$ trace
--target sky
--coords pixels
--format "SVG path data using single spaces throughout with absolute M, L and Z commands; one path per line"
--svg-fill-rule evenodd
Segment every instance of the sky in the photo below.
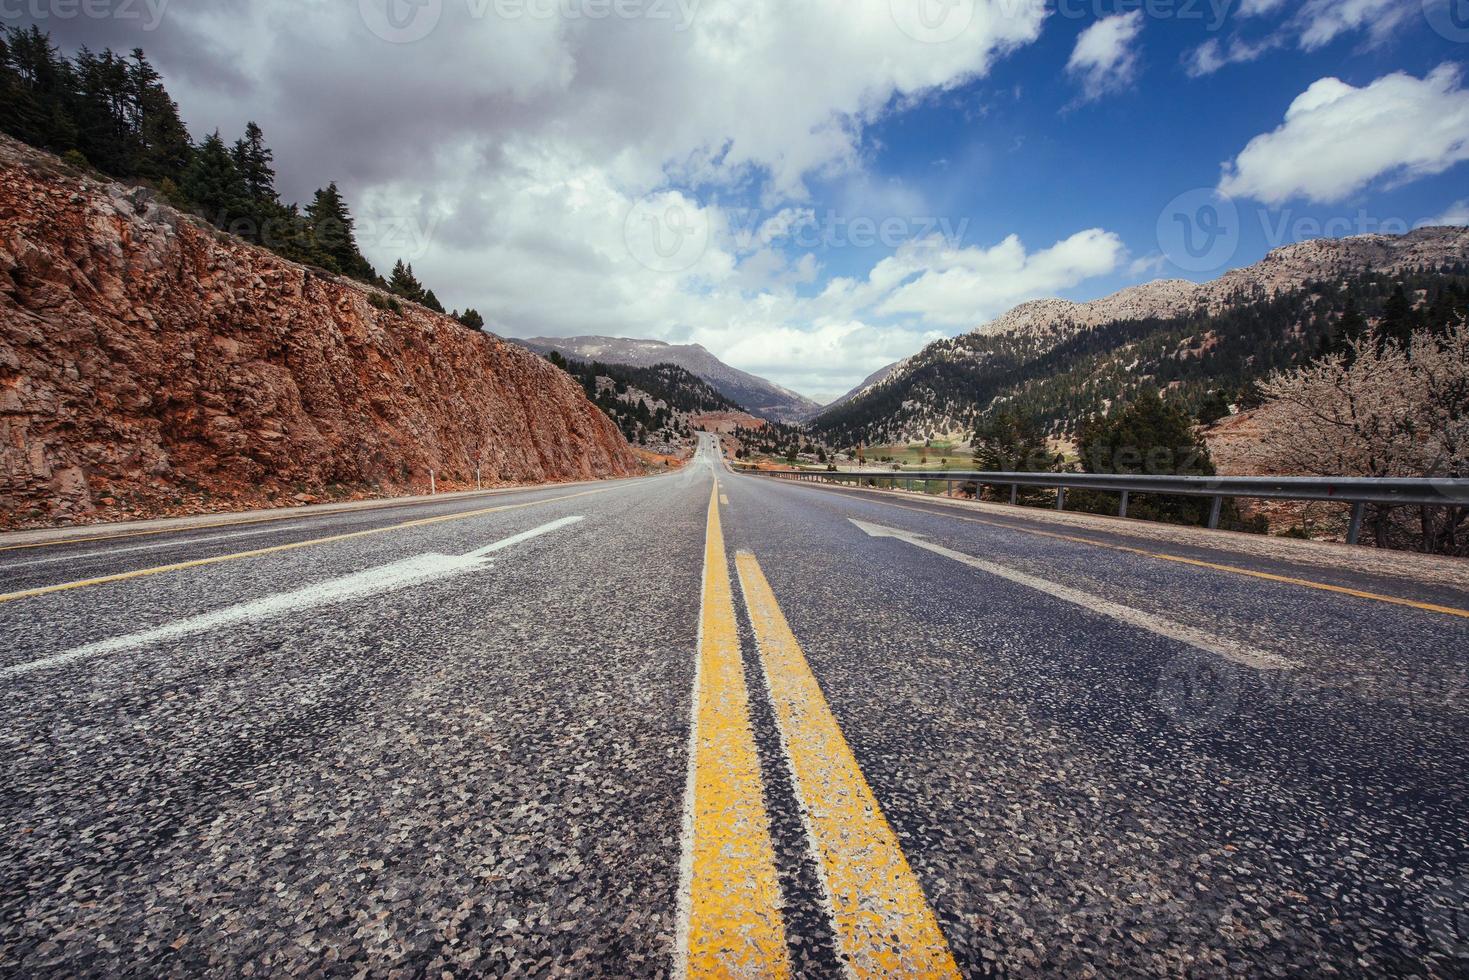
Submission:
M 335 179 L 357 214 L 361 249 L 383 271 L 404 257 L 447 306 L 478 308 L 493 331 L 510 336 L 600 334 L 702 344 L 725 361 L 825 403 L 933 340 L 974 329 L 1030 298 L 1089 299 L 1164 276 L 1206 280 L 1297 240 L 1469 222 L 1469 0 L 129 0 L 0 0 L 0 22 L 46 28 L 62 49 L 142 47 L 162 72 L 196 139 L 218 128 L 231 140 L 255 119 L 275 151 L 281 192 L 298 201 Z

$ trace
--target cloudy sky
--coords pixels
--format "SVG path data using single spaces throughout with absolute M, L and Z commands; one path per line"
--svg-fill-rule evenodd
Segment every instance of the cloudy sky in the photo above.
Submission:
M 359 216 L 363 250 L 382 270 L 402 255 L 449 306 L 479 308 L 495 331 L 512 336 L 602 334 L 702 343 L 726 361 L 825 401 L 929 340 L 970 330 L 1026 299 L 1055 295 L 1084 300 L 1160 275 L 1207 279 L 1290 241 L 1469 219 L 1468 13 L 1465 0 L 169 0 L 0 0 L 3 22 L 46 27 L 61 47 L 143 47 L 161 69 L 196 137 L 220 127 L 230 139 L 256 119 L 276 152 L 282 192 L 295 200 L 336 179 Z

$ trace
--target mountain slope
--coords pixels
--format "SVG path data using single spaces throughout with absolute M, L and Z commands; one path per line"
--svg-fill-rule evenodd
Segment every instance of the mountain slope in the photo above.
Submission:
M 737 407 L 702 379 L 677 365 L 661 364 L 645 368 L 561 359 L 561 364 L 581 385 L 586 394 L 621 430 L 628 441 L 662 450 L 687 444 L 692 435 L 692 417 L 709 412 L 734 411 Z
M 853 400 L 904 369 L 909 360 L 905 360 L 889 364 L 870 375 L 849 391 L 823 408 L 821 414 L 829 412 Z
M 682 367 L 711 384 L 719 393 L 755 415 L 775 421 L 786 422 L 803 421 L 821 410 L 821 406 L 814 401 L 759 377 L 726 365 L 701 345 L 671 345 L 660 341 L 591 336 L 565 338 L 533 338 L 515 341 L 542 355 L 553 350 L 572 360 L 591 361 L 640 367 L 650 367 L 662 363 L 670 363 Z
M 158 204 L 150 192 L 81 175 L 50 155 L 0 137 L 0 522 L 41 523 L 264 505 L 296 498 L 427 489 L 431 470 L 441 486 L 473 486 L 476 467 L 490 483 L 582 479 L 635 473 L 638 461 L 612 423 L 587 400 L 576 383 L 539 357 L 413 304 L 396 304 L 369 287 L 286 261 Z
M 1349 300 L 1370 316 L 1378 314 L 1398 281 L 1416 270 L 1460 271 L 1469 257 L 1469 228 L 1428 228 L 1402 236 L 1374 236 L 1308 242 L 1275 250 L 1259 263 L 1201 284 L 1169 279 L 1132 288 L 1087 304 L 1050 299 L 1027 303 L 971 333 L 936 342 L 812 421 L 814 431 L 836 444 L 895 442 L 968 433 L 980 414 L 998 404 L 1010 405 L 1064 433 L 1140 384 L 1186 388 L 1185 395 L 1200 399 L 1211 388 L 1237 388 L 1263 373 L 1313 355 Z M 1441 274 L 1423 276 L 1415 285 L 1420 303 L 1429 301 L 1458 280 Z

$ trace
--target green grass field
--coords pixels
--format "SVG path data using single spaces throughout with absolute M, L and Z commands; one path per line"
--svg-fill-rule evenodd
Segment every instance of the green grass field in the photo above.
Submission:
M 873 447 L 865 451 L 868 467 L 876 469 L 892 464 L 880 462 L 881 457 L 890 457 L 907 469 L 940 470 L 967 470 L 973 468 L 972 451 L 967 447 L 960 447 L 952 443 L 936 443 L 930 447 L 903 445 Z

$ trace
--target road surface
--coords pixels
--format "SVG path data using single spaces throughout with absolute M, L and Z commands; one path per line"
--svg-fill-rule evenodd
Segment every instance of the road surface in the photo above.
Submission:
M 710 437 L 691 466 L 666 476 L 0 551 L 0 975 L 631 975 L 1464 975 L 1469 969 L 1469 797 L 1469 595 L 1448 585 L 1280 562 L 1165 544 L 1126 552 L 1023 512 L 994 519 L 922 498 L 786 484 L 727 471 Z

